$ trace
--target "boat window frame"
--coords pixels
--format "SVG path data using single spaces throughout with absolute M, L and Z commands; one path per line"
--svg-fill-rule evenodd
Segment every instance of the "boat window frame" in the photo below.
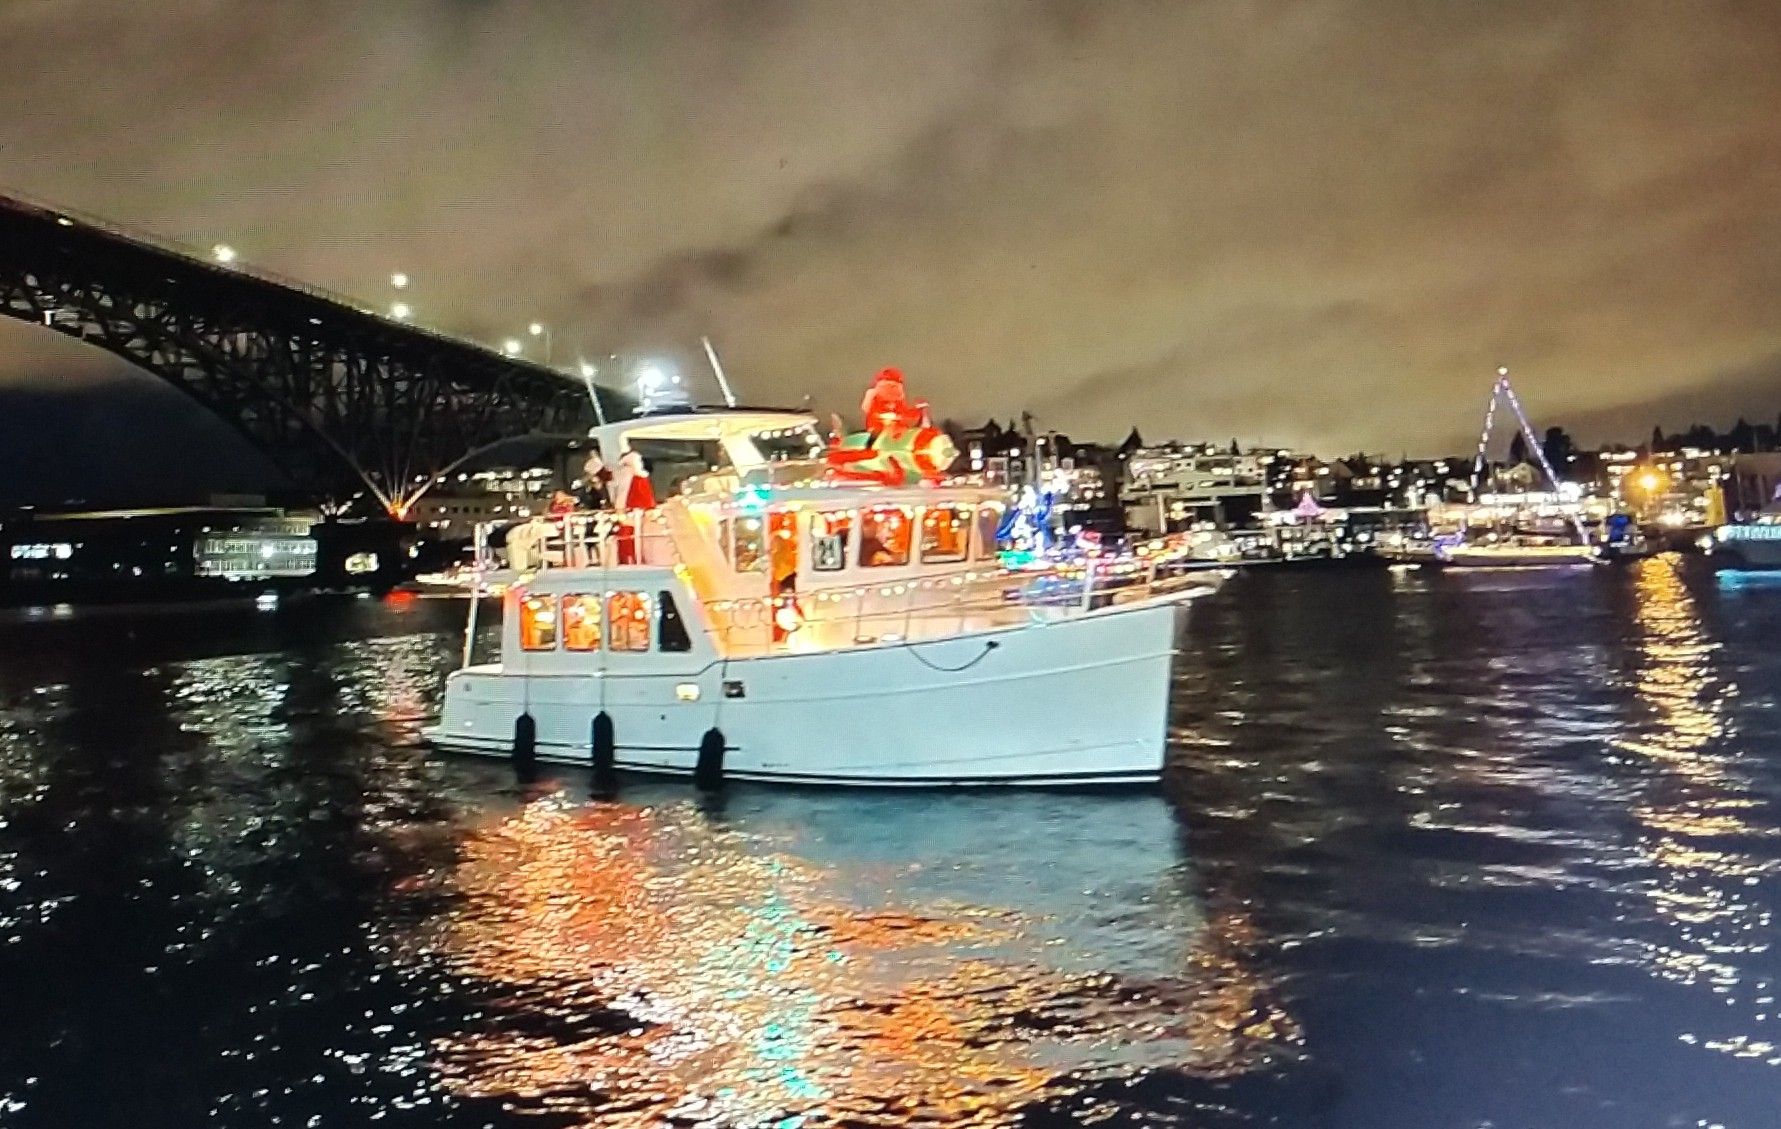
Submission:
M 853 553 L 853 544 L 857 539 L 854 534 L 859 524 L 859 514 L 856 508 L 831 510 L 815 510 L 809 515 L 811 527 L 807 530 L 810 542 L 811 568 L 813 572 L 835 573 L 848 571 Z M 832 564 L 824 564 L 817 554 L 817 541 L 831 539 L 837 535 L 831 533 L 817 534 L 813 526 L 820 520 L 826 523 L 841 519 L 844 523 L 839 535 L 840 543 L 839 555 Z
M 654 614 L 655 628 L 655 647 L 658 652 L 678 654 L 689 653 L 693 650 L 692 637 L 671 590 L 659 589 L 657 595 L 657 601 Z M 673 632 L 668 628 L 673 623 Z
M 562 650 L 574 653 L 597 653 L 605 648 L 605 600 L 600 592 L 570 592 L 560 595 L 558 607 L 559 632 Z M 593 615 L 592 646 L 576 646 L 571 643 L 568 623 L 569 605 L 572 599 L 579 604 L 591 600 Z
M 606 630 L 605 641 L 607 651 L 616 654 L 641 654 L 650 652 L 654 645 L 654 617 L 653 600 L 649 592 L 632 589 L 613 589 L 605 591 L 603 605 L 603 621 Z M 643 601 L 644 611 L 642 616 L 630 615 L 631 620 L 640 620 L 643 626 L 643 646 L 620 645 L 617 631 L 619 616 L 614 615 L 613 602 L 625 596 Z
M 855 558 L 861 568 L 891 568 L 908 567 L 915 558 L 916 542 L 916 521 L 910 507 L 893 503 L 882 503 L 877 505 L 861 507 L 859 511 L 859 530 Z M 908 525 L 903 551 L 898 559 L 876 562 L 865 560 L 867 522 L 870 516 L 880 513 L 897 513 Z M 880 546 L 884 545 L 883 539 L 874 538 Z
M 973 517 L 971 538 L 974 543 L 972 558 L 976 560 L 993 560 L 997 558 L 998 548 L 995 534 L 1006 516 L 1007 508 L 1003 503 L 988 501 L 979 504 Z M 984 524 L 985 517 L 992 512 L 995 516 L 992 523 L 986 528 Z
M 724 519 L 726 548 L 731 570 L 739 574 L 763 573 L 768 571 L 769 546 L 769 534 L 765 513 L 742 513 Z M 742 567 L 739 562 L 737 536 L 742 521 L 752 521 L 758 523 L 758 534 L 759 542 L 755 550 L 756 555 L 750 567 Z
M 528 653 L 548 653 L 559 650 L 561 638 L 561 612 L 555 593 L 528 593 L 519 596 L 517 632 L 521 651 Z M 550 611 L 548 640 L 539 643 L 532 633 L 532 625 L 538 621 L 533 611 L 535 605 L 547 606 Z
M 970 560 L 972 532 L 976 516 L 974 507 L 966 503 L 952 502 L 941 502 L 923 505 L 918 523 L 918 536 L 914 539 L 920 564 L 958 564 Z M 927 538 L 930 516 L 939 511 L 950 511 L 955 515 L 964 515 L 960 517 L 963 526 L 956 554 L 931 556 L 928 549 Z

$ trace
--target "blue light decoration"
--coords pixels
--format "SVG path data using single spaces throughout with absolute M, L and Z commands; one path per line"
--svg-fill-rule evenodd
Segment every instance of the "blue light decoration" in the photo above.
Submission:
M 1431 543 L 1434 554 L 1437 559 L 1443 561 L 1450 560 L 1452 551 L 1463 547 L 1467 541 L 1463 532 L 1455 532 L 1440 535 L 1433 538 Z
M 997 544 L 1002 546 L 999 556 L 1003 564 L 1009 567 L 1019 567 L 1032 563 L 1053 546 L 1055 539 L 1050 526 L 1050 517 L 1054 502 L 1054 494 L 1029 485 L 1023 487 L 1016 503 L 1008 509 L 996 531 Z

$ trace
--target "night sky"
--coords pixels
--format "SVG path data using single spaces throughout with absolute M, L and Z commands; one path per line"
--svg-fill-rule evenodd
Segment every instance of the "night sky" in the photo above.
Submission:
M 873 370 L 898 363 L 939 414 L 973 420 L 1031 408 L 1039 422 L 1081 438 L 1230 437 L 1320 450 L 1435 453 L 1469 444 L 1496 365 L 1508 364 L 1539 423 L 1563 422 L 1588 442 L 1781 410 L 1781 3 L 1473 0 L 1156 3 L 784 0 L 752 3 L 505 3 L 489 1 L 0 0 L 0 185 L 201 247 L 226 240 L 249 262 L 384 305 L 394 269 L 413 276 L 407 299 L 422 322 L 496 343 L 536 319 L 553 326 L 555 354 L 668 354 L 696 372 L 698 335 L 712 334 L 746 400 L 852 407 Z M 16 484 L 19 460 L 58 425 L 87 445 L 44 481 L 108 466 L 119 412 L 166 441 L 123 445 L 147 477 L 229 471 L 213 427 L 134 375 L 96 352 L 8 321 L 0 324 L 0 472 Z M 170 454 L 201 439 L 210 462 Z

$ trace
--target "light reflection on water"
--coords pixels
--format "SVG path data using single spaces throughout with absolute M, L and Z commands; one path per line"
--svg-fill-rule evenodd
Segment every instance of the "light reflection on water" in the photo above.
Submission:
M 474 1036 L 441 1044 L 448 1074 L 466 1094 L 524 1092 L 561 1110 L 626 1111 L 641 1125 L 668 1116 L 749 1125 L 805 1116 L 895 1125 L 914 1115 L 947 1123 L 1001 1124 L 1037 1100 L 1067 1096 L 1083 1081 L 1162 1065 L 1216 1076 L 1257 1066 L 1268 1044 L 1291 1042 L 1292 1028 L 1243 963 L 1237 923 L 1202 921 L 1176 854 L 1176 826 L 1161 800 L 1031 796 L 907 798 L 746 792 L 715 813 L 671 790 L 651 794 L 649 803 L 587 805 L 559 788 L 471 829 L 454 883 L 465 899 L 432 943 L 457 973 L 531 992 L 539 985 L 573 985 L 584 1000 L 622 1011 L 636 1026 L 572 1044 Z M 1031 855 L 1036 827 L 1054 844 L 1051 860 Z
M 1662 557 L 1618 570 L 1245 576 L 1194 610 L 1179 667 L 1172 772 L 1157 795 L 879 794 L 739 788 L 714 801 L 678 785 L 629 782 L 618 803 L 591 803 L 573 771 L 522 791 L 502 763 L 429 757 L 415 742 L 459 648 L 459 604 L 288 601 L 277 609 L 77 613 L 0 623 L 0 1125 L 711 1125 L 1096 1124 L 1424 1129 L 1430 1126 L 1771 1126 L 1780 1084 L 1771 921 L 1777 900 L 1781 601 L 1771 586 L 1720 583 Z

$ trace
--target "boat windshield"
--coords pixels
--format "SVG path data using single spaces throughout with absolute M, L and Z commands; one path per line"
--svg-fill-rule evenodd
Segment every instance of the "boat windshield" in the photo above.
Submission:
M 631 447 L 643 457 L 649 468 L 653 486 L 660 497 L 678 492 L 683 482 L 695 476 L 729 467 L 730 463 L 720 442 L 715 439 L 637 438 L 631 440 Z
M 770 462 L 814 460 L 821 457 L 825 443 L 815 423 L 806 422 L 789 427 L 752 433 L 748 438 L 764 461 Z

